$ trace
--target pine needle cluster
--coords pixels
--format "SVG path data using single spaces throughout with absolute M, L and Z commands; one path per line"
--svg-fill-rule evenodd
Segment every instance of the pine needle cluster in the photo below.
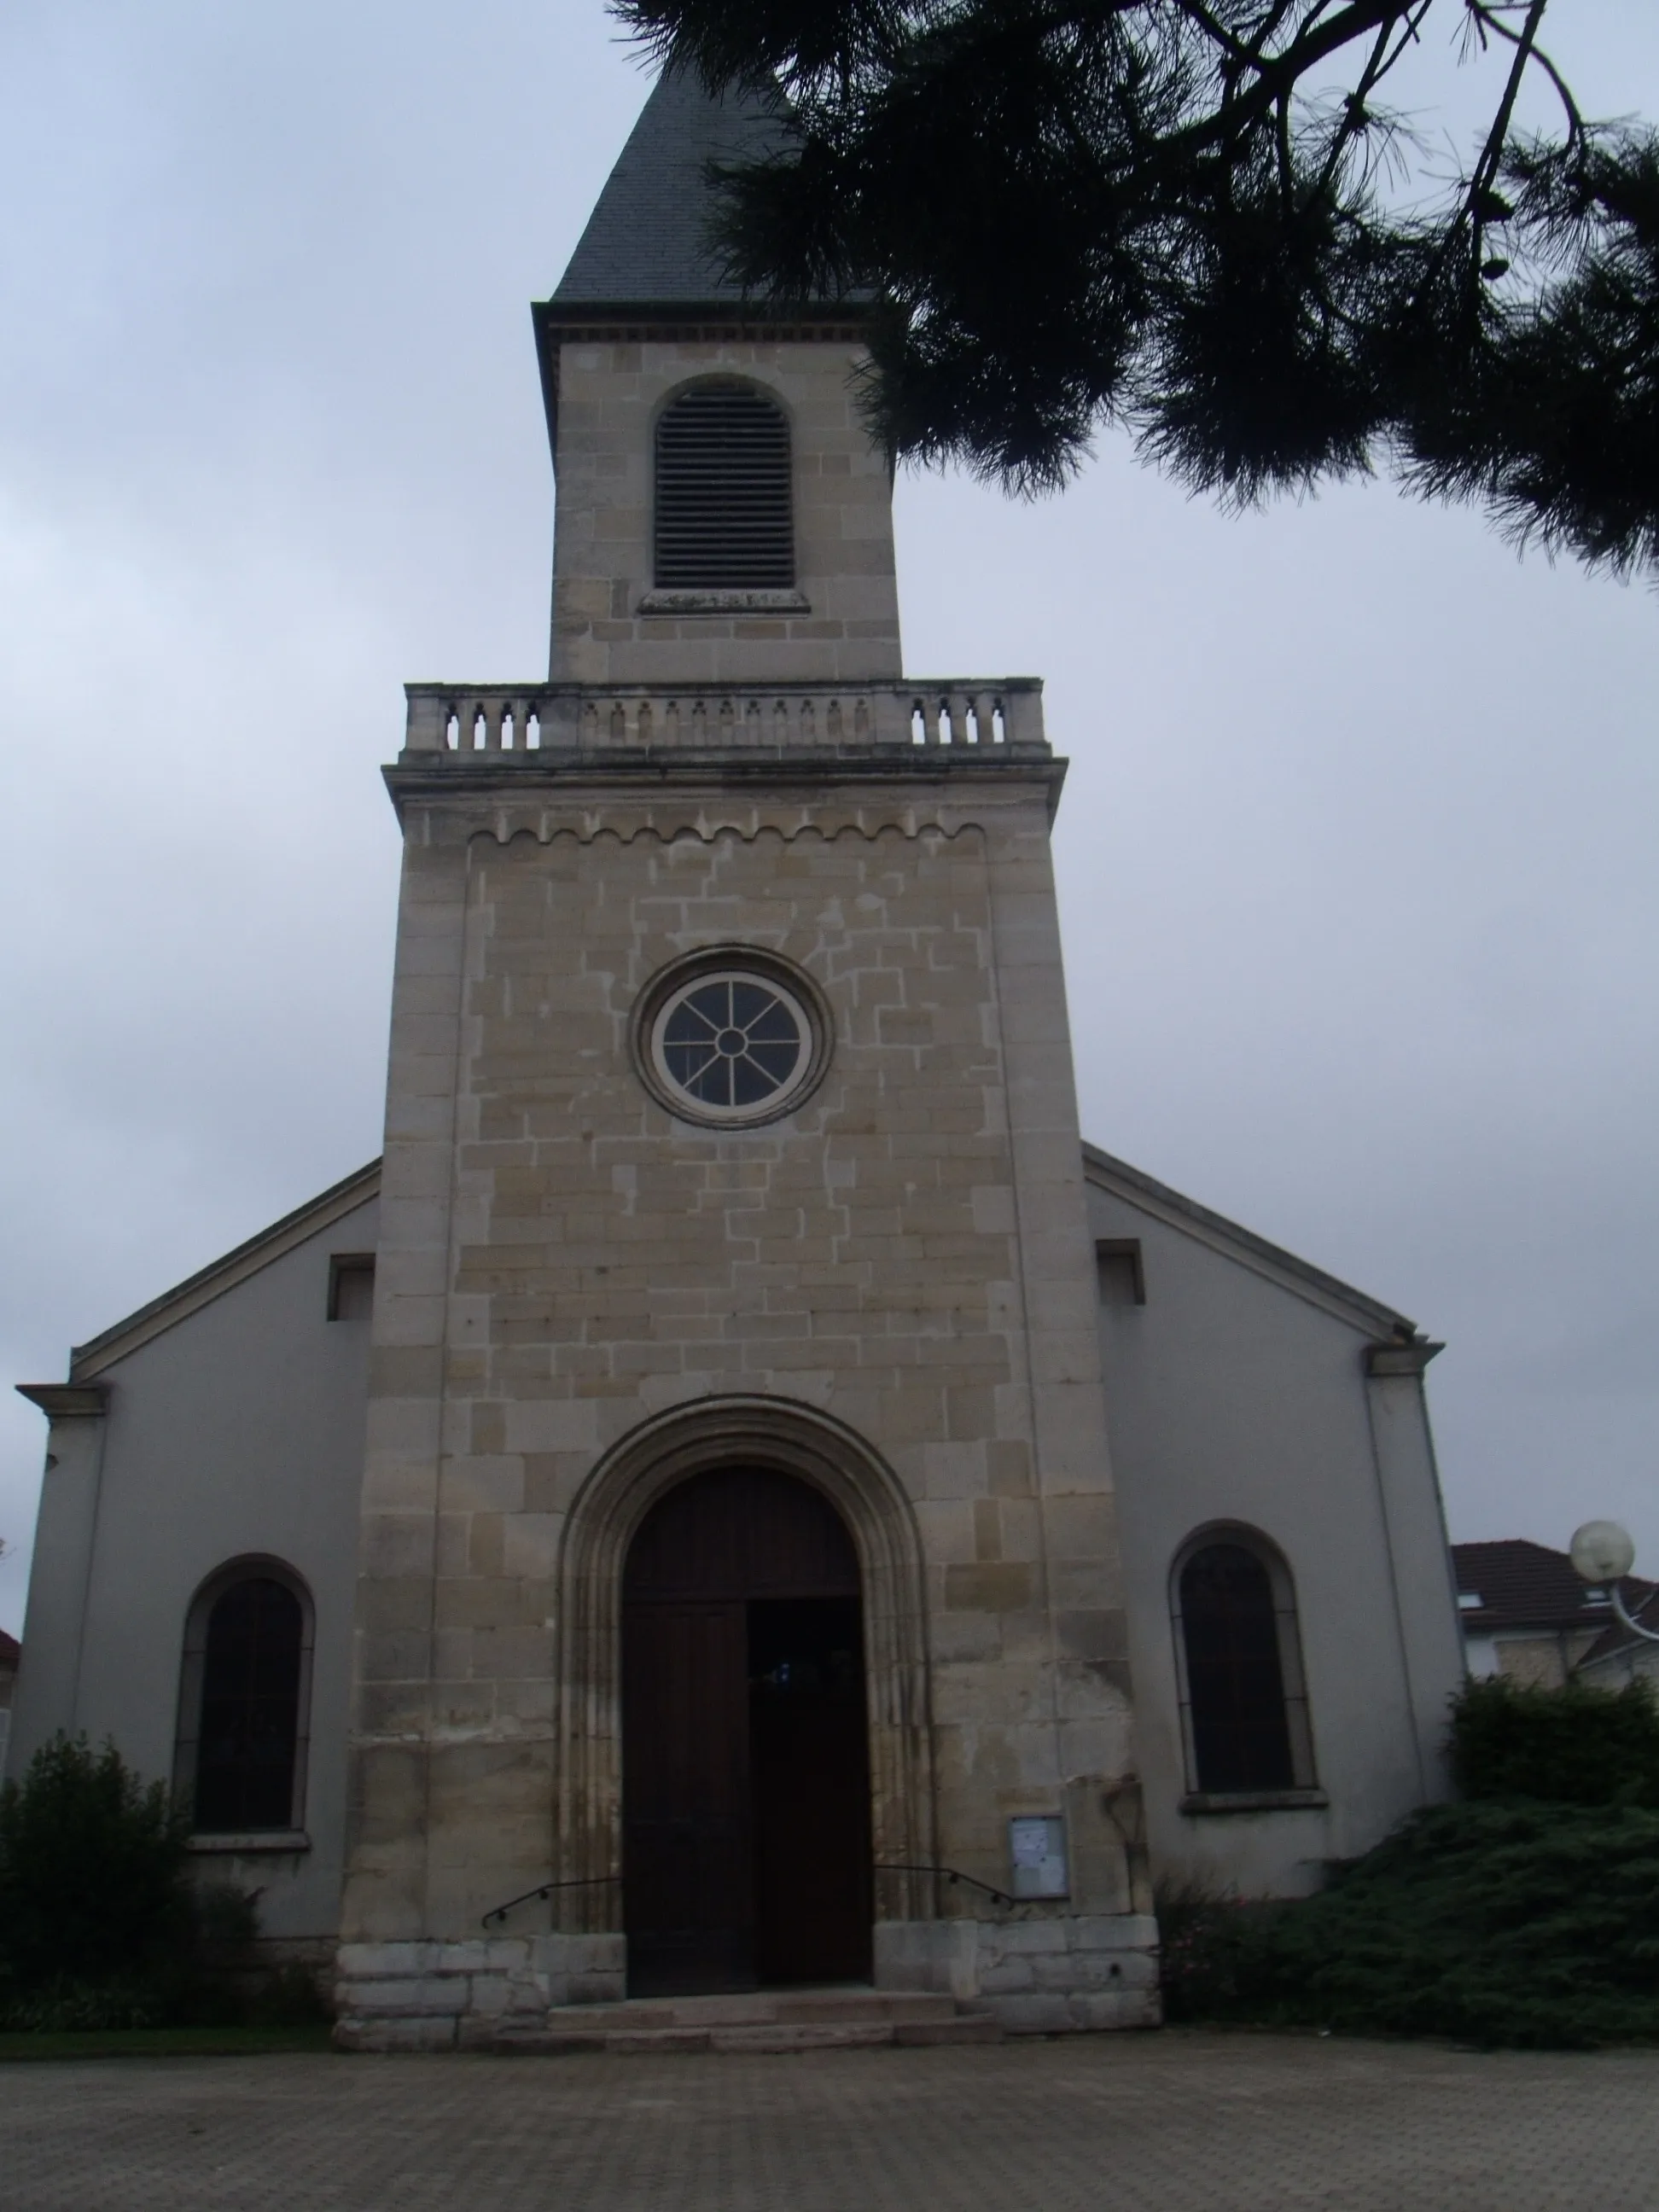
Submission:
M 1235 506 L 1387 467 L 1424 495 L 1484 501 L 1504 531 L 1621 572 L 1659 566 L 1659 136 L 1645 126 L 1589 124 L 1539 40 L 1547 0 L 614 0 L 623 22 L 669 64 L 695 71 L 713 91 L 737 82 L 776 105 L 785 138 L 774 158 L 723 170 L 719 246 L 729 271 L 758 298 L 871 295 L 872 371 L 864 398 L 873 430 L 896 459 L 953 460 L 1028 495 L 1064 484 L 1103 424 L 1127 427 L 1147 459 Z M 1451 171 L 1388 94 L 1396 70 L 1443 27 L 1492 68 L 1492 109 L 1482 141 Z M 1524 135 L 1513 118 L 1528 79 L 1547 85 L 1560 118 L 1553 135 Z

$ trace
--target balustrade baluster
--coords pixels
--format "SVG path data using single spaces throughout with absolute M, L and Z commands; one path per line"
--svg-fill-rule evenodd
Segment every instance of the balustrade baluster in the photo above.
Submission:
M 865 694 L 833 692 L 802 685 L 781 692 L 740 688 L 732 694 L 627 695 L 612 687 L 553 686 L 545 691 L 495 690 L 471 696 L 416 686 L 407 702 L 404 751 L 516 755 L 572 745 L 729 746 L 785 752 L 820 745 L 905 745 L 922 750 L 1042 745 L 1043 737 L 1042 698 L 1036 686 L 1020 684 L 1004 690 L 944 680 L 915 690 L 900 682 L 878 684 Z

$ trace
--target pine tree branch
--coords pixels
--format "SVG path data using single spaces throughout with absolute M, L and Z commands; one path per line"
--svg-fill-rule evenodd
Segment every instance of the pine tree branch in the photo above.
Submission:
M 617 0 L 635 32 L 718 87 L 732 79 L 789 95 L 793 143 L 772 162 L 726 170 L 722 244 L 735 276 L 774 300 L 858 285 L 874 295 L 865 404 L 876 434 L 896 455 L 957 460 L 1018 490 L 1054 489 L 1078 468 L 1100 422 L 1129 423 L 1148 457 L 1232 504 L 1367 471 L 1381 455 L 1425 495 L 1483 500 L 1504 529 L 1615 567 L 1659 562 L 1659 135 L 1587 127 L 1560 71 L 1539 44 L 1547 0 L 1455 0 L 1471 55 L 1501 62 L 1501 77 L 1470 169 L 1419 207 L 1376 188 L 1381 163 L 1423 171 L 1410 119 L 1379 107 L 1376 88 L 1423 40 L 1434 0 Z M 1520 143 L 1512 136 L 1527 70 L 1538 68 L 1561 103 L 1565 137 Z M 1512 222 L 1517 275 L 1493 293 L 1511 258 L 1487 243 L 1498 224 Z
M 1581 143 L 1585 133 L 1582 115 L 1570 88 L 1556 64 L 1542 49 L 1536 46 L 1534 35 L 1528 58 L 1544 72 L 1558 93 L 1565 113 L 1570 143 Z M 1488 0 L 1465 0 L 1471 12 L 1500 39 L 1519 45 L 1524 34 L 1517 33 L 1504 23 Z M 1542 9 L 1536 10 L 1541 19 Z

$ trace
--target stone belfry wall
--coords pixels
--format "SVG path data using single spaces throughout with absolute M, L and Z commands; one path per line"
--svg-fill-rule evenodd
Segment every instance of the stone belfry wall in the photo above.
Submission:
M 865 351 L 855 331 L 833 328 L 793 342 L 739 334 L 623 339 L 581 326 L 559 346 L 557 492 L 551 674 L 556 680 L 624 684 L 897 678 L 901 659 L 889 471 L 861 427 L 854 380 Z M 740 377 L 775 396 L 789 422 L 793 445 L 797 588 L 793 592 L 716 594 L 655 592 L 651 589 L 652 429 L 664 399 L 689 383 L 707 377 Z
M 854 1535 L 865 1585 L 879 1979 L 986 1997 L 1016 2027 L 1142 2021 L 1156 2005 L 1090 1247 L 1048 832 L 1060 781 L 1030 681 L 908 684 L 901 678 L 887 472 L 860 431 L 848 384 L 857 342 L 844 323 L 759 326 L 726 304 L 562 297 L 539 323 L 560 480 L 553 679 L 542 686 L 412 686 L 408 744 L 388 776 L 404 831 L 362 1533 L 350 1852 L 340 1966 L 346 2039 L 439 2045 L 623 1991 L 617 1589 L 630 1531 L 682 1475 L 737 1460 L 799 1474 L 833 1498 Z M 748 377 L 781 398 L 794 438 L 799 603 L 650 606 L 651 428 L 662 396 L 708 370 Z M 650 1025 L 659 994 L 699 958 L 781 978 L 813 1028 L 812 1078 L 775 1119 L 710 1127 L 666 1103 Z M 1011 1914 L 927 1871 L 943 1866 L 1006 1889 L 1012 1817 L 1065 1820 L 1070 1893 Z M 658 94 L 653 157 L 702 125 L 673 89 Z M 486 1913 L 550 1881 L 564 1886 L 484 1928 Z

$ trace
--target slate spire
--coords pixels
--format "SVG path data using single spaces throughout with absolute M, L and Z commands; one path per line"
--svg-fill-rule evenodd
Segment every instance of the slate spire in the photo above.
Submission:
M 722 277 L 708 251 L 708 229 L 715 199 L 706 174 L 709 162 L 758 159 L 781 143 L 779 123 L 755 95 L 732 89 L 719 99 L 708 95 L 694 73 L 669 68 L 660 75 L 604 189 L 551 301 L 552 307 L 694 307 L 731 303 L 741 298 L 741 288 Z

